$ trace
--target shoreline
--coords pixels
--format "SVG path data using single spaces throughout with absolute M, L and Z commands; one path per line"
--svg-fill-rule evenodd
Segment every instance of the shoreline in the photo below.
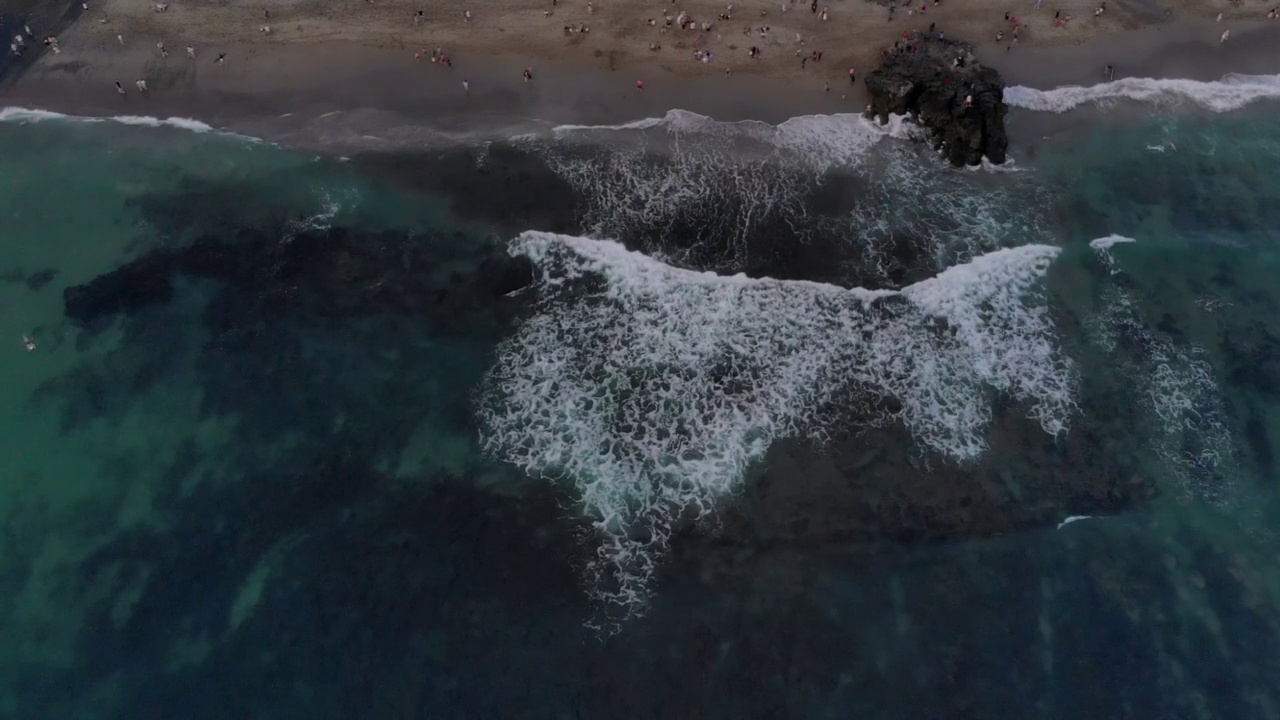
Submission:
M 257 137 L 289 147 L 330 153 L 391 151 L 504 138 L 563 125 L 609 125 L 665 116 L 672 109 L 686 110 L 722 121 L 756 120 L 773 124 L 804 115 L 863 112 L 867 97 L 861 76 L 856 84 L 831 85 L 828 92 L 816 75 L 800 79 L 772 74 L 685 72 L 663 66 L 611 70 L 562 60 L 540 61 L 534 82 L 526 84 L 512 68 L 528 62 L 528 58 L 505 53 L 460 60 L 451 71 L 427 60 L 405 62 L 405 50 L 342 40 L 244 43 L 221 50 L 239 61 L 218 65 L 202 50 L 192 61 L 175 42 L 170 57 L 161 60 L 152 42 L 106 47 L 84 17 L 72 28 L 61 55 L 46 54 L 14 80 L 0 87 L 0 107 L 21 107 L 89 117 L 129 115 L 190 118 L 228 132 Z M 1229 73 L 1280 73 L 1280 57 L 1269 50 L 1280 45 L 1280 22 L 1235 21 L 1232 41 L 1218 45 L 1215 32 L 1224 25 L 1200 18 L 1185 18 L 1095 35 L 1071 44 L 1038 45 L 1030 41 L 1008 51 L 995 42 L 977 43 L 978 58 L 1000 72 L 1007 86 L 1026 85 L 1040 89 L 1100 83 L 1103 65 L 1115 64 L 1118 76 L 1216 80 Z M 113 85 L 116 77 L 132 92 L 130 79 L 141 71 L 148 79 L 149 91 L 118 96 Z M 633 74 L 652 72 L 643 91 L 634 87 Z M 467 79 L 471 92 L 462 92 L 461 80 Z

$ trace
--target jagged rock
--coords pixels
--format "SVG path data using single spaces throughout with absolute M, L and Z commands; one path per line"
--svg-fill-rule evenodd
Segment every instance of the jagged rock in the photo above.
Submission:
M 929 131 L 934 142 L 954 165 L 978 165 L 984 157 L 997 164 L 1005 162 L 1007 146 L 1004 118 L 1008 109 L 1003 100 L 1004 84 L 998 72 L 976 62 L 971 44 L 911 32 L 887 51 L 885 63 L 864 80 L 872 98 L 867 115 L 878 117 L 883 124 L 891 114 L 911 114 Z

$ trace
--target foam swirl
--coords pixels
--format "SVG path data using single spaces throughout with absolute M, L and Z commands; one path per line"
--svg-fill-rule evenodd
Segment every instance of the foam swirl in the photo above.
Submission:
M 1074 367 L 1059 353 L 1047 309 L 1036 287 L 1059 249 L 1034 245 L 994 252 L 899 291 L 851 289 L 811 282 L 721 276 L 672 267 L 611 242 L 528 231 L 512 242 L 511 253 L 531 257 L 542 277 L 537 312 L 505 343 L 485 381 L 478 406 L 484 449 L 530 473 L 563 483 L 576 494 L 602 541 L 587 573 L 594 595 L 624 617 L 643 609 L 653 569 L 681 520 L 706 517 L 720 500 L 737 491 L 748 467 L 762 459 L 773 441 L 793 436 L 822 440 L 848 418 L 848 397 L 864 398 L 862 421 L 901 421 L 923 446 L 958 462 L 983 453 L 994 391 L 1025 403 L 1047 433 L 1063 433 L 1073 404 Z

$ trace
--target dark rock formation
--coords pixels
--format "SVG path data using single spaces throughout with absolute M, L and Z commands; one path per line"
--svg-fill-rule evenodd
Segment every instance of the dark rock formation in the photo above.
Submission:
M 911 114 L 929 131 L 936 146 L 941 148 L 952 165 L 978 165 L 984 157 L 997 164 L 1005 162 L 1007 146 L 1004 119 L 1007 109 L 1003 99 L 1003 82 L 997 71 L 978 64 L 970 44 L 918 33 L 910 33 L 888 50 L 884 64 L 865 79 L 871 98 L 868 113 L 887 123 L 889 114 Z

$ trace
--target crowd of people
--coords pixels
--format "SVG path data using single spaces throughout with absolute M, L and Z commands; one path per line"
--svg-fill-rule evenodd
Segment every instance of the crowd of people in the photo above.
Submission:
M 735 14 L 734 3 L 727 3 L 714 20 L 696 18 L 689 10 L 662 8 L 661 18 L 651 17 L 644 22 L 660 34 L 679 33 L 688 36 L 665 45 L 658 37 L 647 43 L 650 51 L 659 52 L 668 46 L 679 52 L 689 52 L 692 60 L 705 64 L 716 62 L 720 56 L 711 48 L 721 39 L 720 24 L 733 21 Z M 743 26 L 743 36 L 756 39 L 745 51 L 750 59 L 762 59 L 770 48 L 792 44 L 767 24 Z M 1005 12 L 1002 25 L 994 31 L 995 42 L 1006 44 L 1006 50 L 1012 50 L 1029 27 L 1011 12 Z M 909 16 L 926 14 L 930 8 L 940 6 L 944 0 L 888 0 L 888 21 L 893 21 L 899 12 L 904 12 Z M 797 32 L 794 37 L 794 53 L 802 70 L 823 59 L 823 51 L 806 48 L 806 40 Z M 29 27 L 24 27 L 25 33 L 14 35 L 10 48 L 12 55 L 21 56 L 36 38 Z M 585 21 L 562 25 L 564 37 L 590 34 L 591 28 Z M 431 61 L 447 69 L 454 68 L 454 60 L 439 47 L 429 54 Z M 832 18 L 830 6 L 819 7 L 818 0 L 809 0 L 810 13 L 825 23 Z M 1063 28 L 1073 20 L 1071 15 L 1055 9 L 1050 25 Z M 418 9 L 410 17 L 412 24 L 419 27 L 430 23 L 426 10 Z M 264 23 L 257 28 L 264 35 L 273 35 L 269 9 L 263 9 Z M 798 0 L 775 0 L 781 14 L 793 11 Z M 61 52 L 57 39 L 46 35 L 41 42 L 53 53 Z M 539 9 L 549 19 L 560 6 L 559 0 L 550 0 L 551 7 Z M 473 23 L 479 11 L 465 9 L 460 12 L 465 23 Z M 1093 11 L 1094 18 L 1100 18 L 1109 11 L 1106 2 L 1100 2 Z M 170 3 L 163 0 L 149 6 L 157 13 L 166 13 Z M 1273 7 L 1265 14 L 1268 20 L 1280 19 L 1280 8 Z M 139 92 L 148 92 L 144 77 L 133 83 Z M 419 62 L 429 53 L 424 49 L 414 51 L 414 59 Z M 597 7 L 589 0 L 584 6 L 588 15 L 594 15 Z M 904 52 L 900 42 L 886 50 L 886 54 Z M 532 73 L 527 67 L 522 77 L 526 84 L 532 81 Z M 162 41 L 157 47 L 163 59 L 168 57 Z M 226 53 L 220 53 L 214 62 L 221 65 L 226 59 Z M 194 47 L 187 47 L 188 60 L 195 60 Z M 930 22 L 928 35 L 935 36 L 935 25 Z M 116 81 L 117 91 L 124 95 L 124 85 Z M 768 17 L 769 9 L 759 9 L 760 17 Z M 1041 8 L 1044 0 L 1034 0 L 1034 8 Z M 1231 35 L 1229 30 L 1222 33 L 1221 43 Z M 124 35 L 116 35 L 118 42 L 124 46 Z M 106 24 L 108 20 L 105 14 L 99 22 Z

